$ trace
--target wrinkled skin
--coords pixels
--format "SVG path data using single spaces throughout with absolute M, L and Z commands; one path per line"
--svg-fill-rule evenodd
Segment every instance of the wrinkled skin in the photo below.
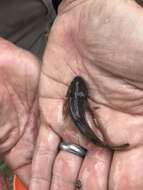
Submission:
M 36 150 L 34 156 L 32 171 L 32 178 L 30 190 L 36 190 L 40 189 L 45 190 L 75 190 L 75 180 L 80 178 L 82 185 L 82 190 L 130 190 L 143 190 L 143 172 L 142 168 L 143 162 L 143 82 L 143 63 L 142 59 L 143 51 L 143 12 L 142 7 L 132 0 L 70 0 L 63 0 L 59 9 L 59 14 L 53 26 L 43 60 L 42 72 L 40 80 L 40 99 L 41 125 Z M 72 123 L 69 117 L 64 117 L 63 108 L 65 97 L 69 84 L 76 75 L 82 76 L 86 81 L 89 87 L 89 104 L 94 116 L 87 112 L 87 117 L 93 130 L 95 130 L 94 121 L 100 122 L 100 129 L 96 131 L 100 137 L 110 145 L 117 145 L 129 143 L 130 147 L 125 150 L 110 152 L 109 150 L 92 145 L 89 141 L 82 136 Z M 58 152 L 58 146 L 61 140 L 59 136 L 70 142 L 78 143 L 89 150 L 84 160 L 78 157 L 63 151 Z
M 31 173 L 31 165 L 33 153 L 38 131 L 38 108 L 37 99 L 36 95 L 38 91 L 39 75 L 40 69 L 38 60 L 33 55 L 28 52 L 17 47 L 4 39 L 0 39 L 0 95 L 0 155 L 11 168 L 15 174 L 22 178 L 24 184 L 28 186 L 29 182 Z

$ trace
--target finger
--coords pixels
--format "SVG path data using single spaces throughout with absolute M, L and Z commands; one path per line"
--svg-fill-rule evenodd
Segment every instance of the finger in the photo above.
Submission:
M 56 157 L 58 151 L 58 147 L 60 140 L 60 138 L 49 128 L 43 124 L 42 123 L 40 130 L 38 140 L 36 147 L 32 164 L 32 176 L 29 189 L 32 190 L 42 189 L 43 190 L 49 190 L 51 181 L 51 175 L 53 167 L 53 164 Z
M 128 189 L 135 190 L 142 190 L 143 188 L 143 165 L 143 147 L 141 147 L 127 151 L 124 151 L 116 152 L 114 155 L 111 170 L 110 174 L 109 189 L 112 190 L 130 190 Z
M 2 126 L 1 127 L 0 140 L 0 144 L 1 144 L 7 140 L 9 136 L 9 134 L 10 134 L 12 130 L 11 123 L 7 123 L 6 125 Z
M 112 153 L 108 150 L 104 148 L 98 147 L 94 147 L 88 151 L 81 168 L 79 176 L 79 180 L 81 181 L 82 186 L 82 190 L 103 190 L 107 190 L 108 182 L 109 171 L 111 163 L 112 155 Z
M 71 153 L 66 152 L 61 150 L 57 157 L 55 161 L 53 172 L 52 184 L 51 185 L 51 190 L 75 190 L 76 182 L 77 182 L 77 178 L 81 165 L 83 159 L 82 158 Z
M 12 150 L 6 153 L 4 157 L 5 162 L 6 162 L 16 175 L 20 178 L 24 185 L 28 186 L 30 181 L 31 173 L 31 168 L 32 160 L 34 149 L 36 142 L 37 135 L 38 131 L 38 123 L 37 121 L 39 117 L 39 112 L 37 108 L 38 108 L 37 100 L 36 99 L 31 110 L 28 121 L 25 128 L 26 128 L 23 135 L 17 143 L 12 149 Z
M 24 165 L 23 167 L 19 168 L 12 173 L 17 175 L 15 176 L 19 176 L 18 177 L 22 183 L 27 189 L 28 187 L 30 182 L 31 174 L 31 164 L 27 164 L 29 165 Z
M 17 139 L 18 141 L 18 135 L 19 137 L 17 127 L 16 129 L 11 131 L 8 137 L 4 142 L 0 144 L 0 153 L 4 153 L 8 151 L 14 146 L 15 146 Z

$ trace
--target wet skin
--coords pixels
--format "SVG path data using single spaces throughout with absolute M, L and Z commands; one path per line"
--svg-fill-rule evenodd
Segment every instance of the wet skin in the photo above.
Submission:
M 96 134 L 93 132 L 88 123 L 86 120 L 85 115 L 86 110 L 89 106 L 88 105 L 88 89 L 86 83 L 82 77 L 78 76 L 76 76 L 72 81 L 68 89 L 66 97 L 67 97 L 67 99 L 65 103 L 65 107 L 67 114 L 68 112 L 70 116 L 75 125 L 84 136 L 89 139 L 93 143 L 102 147 L 107 147 L 112 150 L 122 149 L 125 148 L 129 147 L 129 144 L 127 143 L 122 145 L 116 146 L 110 146 L 98 138 Z M 96 125 L 95 127 L 97 127 Z
M 56 19 L 51 31 L 42 64 L 40 80 L 39 102 L 41 115 L 40 122 L 40 131 L 36 147 L 36 151 L 32 168 L 32 181 L 30 186 L 30 190 L 35 190 L 39 189 L 46 190 L 75 190 L 75 181 L 80 178 L 82 185 L 82 190 L 130 190 L 143 190 L 143 171 L 141 166 L 143 165 L 143 116 L 143 74 L 142 76 L 143 66 L 142 56 L 143 54 L 143 10 L 132 0 L 127 1 L 121 0 L 75 0 L 71 1 L 65 0 L 61 3 L 59 14 Z M 67 90 L 72 80 L 79 75 L 83 77 L 88 85 L 89 95 L 88 102 L 96 120 L 99 122 L 101 129 L 104 133 L 107 144 L 112 145 L 119 145 L 129 143 L 130 147 L 125 151 L 115 151 L 113 155 L 107 148 L 102 148 L 93 144 L 83 136 L 71 120 L 70 116 L 64 120 L 63 113 L 63 107 Z M 67 141 L 71 143 L 76 143 L 84 147 L 88 150 L 87 154 L 84 160 L 79 160 L 79 157 L 62 151 L 57 152 L 57 148 L 61 140 Z M 91 116 L 89 114 L 86 120 L 92 126 L 92 130 L 95 131 Z M 53 129 L 60 138 L 53 134 L 50 129 Z

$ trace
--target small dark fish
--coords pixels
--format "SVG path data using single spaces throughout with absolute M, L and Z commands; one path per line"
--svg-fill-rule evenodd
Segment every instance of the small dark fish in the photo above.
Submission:
M 74 122 L 75 126 L 79 129 L 82 134 L 94 143 L 104 147 L 106 146 L 104 142 L 99 139 L 91 129 L 85 118 L 85 112 L 88 105 L 87 106 L 88 100 L 87 102 L 88 96 L 88 90 L 85 81 L 79 76 L 78 76 L 74 78 L 70 85 L 66 97 L 67 95 L 67 103 L 66 101 L 67 106 L 67 110 L 71 117 L 73 122 Z
M 67 101 L 65 102 L 66 110 L 67 113 L 65 114 L 69 114 L 71 118 L 75 125 L 84 136 L 90 140 L 95 144 L 103 147 L 107 147 L 111 149 L 120 149 L 125 148 L 129 146 L 129 144 L 124 144 L 120 146 L 111 147 L 97 137 L 90 127 L 85 118 L 85 113 L 88 106 L 88 89 L 85 82 L 83 78 L 79 76 L 76 76 L 71 83 L 68 89 L 66 97 L 67 97 Z

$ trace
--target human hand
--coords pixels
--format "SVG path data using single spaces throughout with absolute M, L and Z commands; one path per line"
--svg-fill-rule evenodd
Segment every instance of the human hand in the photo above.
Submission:
M 37 89 L 39 81 L 39 72 L 40 72 L 38 60 L 32 55 L 28 52 L 17 47 L 4 39 L 0 39 L 0 53 L 1 51 L 0 60 L 0 154 L 16 175 L 17 174 L 26 186 L 29 182 L 31 173 L 31 166 L 32 158 L 38 130 L 37 126 L 38 114 L 37 93 Z
M 139 190 L 143 189 L 143 171 L 141 170 L 143 151 L 143 116 L 142 102 L 143 92 L 143 77 L 142 73 L 143 67 L 142 61 L 143 49 L 143 27 L 142 23 L 143 17 L 143 10 L 136 2 L 131 0 L 127 1 L 121 0 L 75 0 L 73 1 L 63 0 L 59 9 L 59 14 L 52 28 L 47 47 L 45 52 L 40 83 L 40 98 L 41 126 L 35 156 L 34 156 L 31 187 L 30 190 L 40 189 L 45 190 L 49 189 L 54 190 L 66 189 L 71 190 L 75 189 L 75 180 L 80 179 L 83 190 L 102 189 L 118 190 L 122 189 L 127 190 Z M 73 78 L 78 75 L 83 76 L 89 87 L 89 97 L 88 101 L 94 117 L 88 115 L 88 120 L 93 130 L 95 130 L 94 121 L 98 121 L 100 125 L 98 136 L 104 136 L 104 139 L 107 144 L 117 146 L 122 144 L 129 143 L 129 148 L 123 151 L 115 151 L 113 155 L 109 150 L 95 146 L 80 134 L 68 116 L 65 121 L 63 111 L 63 107 L 66 97 L 67 90 Z M 79 144 L 87 149 L 88 153 L 83 161 L 73 155 L 66 152 L 58 151 L 58 146 L 61 140 L 59 136 L 66 141 Z M 55 130 L 55 135 L 51 130 Z

